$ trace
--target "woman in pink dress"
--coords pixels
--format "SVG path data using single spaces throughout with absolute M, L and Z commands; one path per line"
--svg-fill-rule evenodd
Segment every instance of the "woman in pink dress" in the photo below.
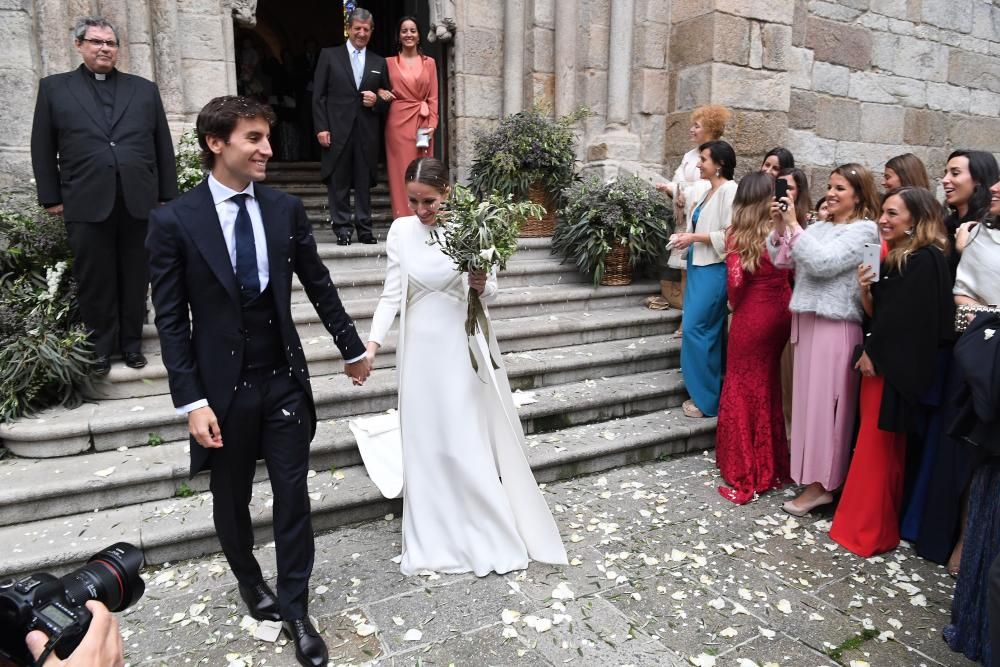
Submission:
M 438 84 L 435 60 L 421 53 L 419 29 L 415 18 L 408 16 L 400 19 L 398 31 L 398 54 L 387 59 L 389 77 L 392 87 L 390 97 L 392 101 L 387 117 L 385 131 L 385 142 L 389 188 L 394 219 L 411 215 L 404 180 L 404 174 L 407 167 L 415 158 L 433 155 L 433 135 L 438 123 Z M 425 145 L 418 146 L 418 130 L 427 135 Z
M 719 487 L 720 495 L 737 504 L 748 503 L 756 495 L 789 482 L 789 452 L 782 407 L 780 357 L 790 334 L 791 316 L 788 306 L 791 296 L 790 271 L 776 268 L 769 259 L 765 242 L 772 229 L 771 205 L 774 192 L 774 180 L 766 171 L 748 175 L 741 180 L 735 196 L 732 226 L 728 229 L 726 258 L 728 300 L 733 313 L 728 344 L 727 369 L 722 390 L 717 427 L 716 460 L 724 479 L 730 486 Z

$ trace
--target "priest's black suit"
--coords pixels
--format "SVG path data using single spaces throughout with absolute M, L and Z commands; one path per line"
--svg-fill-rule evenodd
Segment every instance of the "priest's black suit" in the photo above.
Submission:
M 307 483 L 309 444 L 315 432 L 316 418 L 305 357 L 291 314 L 291 278 L 295 273 L 345 359 L 354 361 L 366 351 L 318 253 L 302 201 L 256 183 L 253 188 L 264 226 L 270 275 L 267 287 L 251 302 L 239 289 L 210 188 L 205 181 L 190 192 L 151 214 L 147 242 L 156 323 L 174 405 L 181 408 L 206 398 L 220 423 L 223 447 L 208 450 L 191 439 L 191 475 L 210 467 L 215 523 L 223 550 L 240 584 L 251 586 L 262 581 L 260 568 L 252 554 L 254 536 L 248 506 L 256 460 L 265 459 L 274 496 L 274 530 L 278 570 L 277 591 L 282 619 L 304 618 L 314 551 Z

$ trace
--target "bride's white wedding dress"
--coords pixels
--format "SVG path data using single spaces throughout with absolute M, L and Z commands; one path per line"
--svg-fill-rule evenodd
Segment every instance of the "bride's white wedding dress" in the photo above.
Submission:
M 524 435 L 511 398 L 505 369 L 494 370 L 489 362 L 488 341 L 478 333 L 472 346 L 479 359 L 480 376 L 470 362 L 470 342 L 464 327 L 467 311 L 467 279 L 431 239 L 430 229 L 413 216 L 395 220 L 387 237 L 388 262 L 384 289 L 373 319 L 369 340 L 382 344 L 398 310 L 400 318 L 397 358 L 404 486 L 402 574 L 411 575 L 424 570 L 446 573 L 473 572 L 480 577 L 492 571 L 503 573 L 527 567 L 529 559 L 551 563 L 566 563 L 566 554 L 552 516 L 533 477 L 524 452 Z M 491 277 L 482 298 L 486 304 L 496 292 L 496 277 Z

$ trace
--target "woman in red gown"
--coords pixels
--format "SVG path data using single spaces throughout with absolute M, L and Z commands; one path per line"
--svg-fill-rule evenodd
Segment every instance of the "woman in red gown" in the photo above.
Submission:
M 719 487 L 720 495 L 735 503 L 744 505 L 758 494 L 789 482 L 789 453 L 782 406 L 780 358 L 790 334 L 791 316 L 788 306 L 791 296 L 790 271 L 776 268 L 769 259 L 764 243 L 773 226 L 772 215 L 780 214 L 775 203 L 773 213 L 774 180 L 768 173 L 754 173 L 742 178 L 735 197 L 733 219 L 728 238 L 727 273 L 728 298 L 733 314 L 728 342 L 727 365 L 721 397 L 717 426 L 716 460 L 723 478 L 730 486 Z M 794 207 L 794 202 L 783 197 L 784 205 Z
M 405 169 L 417 157 L 433 156 L 433 136 L 438 123 L 438 85 L 436 64 L 433 58 L 424 55 L 419 51 L 420 37 L 416 19 L 412 17 L 402 17 L 398 27 L 399 53 L 387 59 L 392 101 L 386 120 L 385 141 L 388 180 L 394 219 L 411 215 L 404 180 Z M 418 129 L 427 132 L 428 140 L 426 146 L 418 147 L 417 142 Z
M 868 557 L 894 549 L 899 543 L 899 515 L 903 492 L 906 434 L 919 432 L 921 399 L 935 379 L 937 351 L 942 342 L 950 338 L 953 324 L 952 281 L 948 262 L 942 250 L 947 244 L 941 208 L 929 191 L 922 188 L 906 187 L 890 191 L 885 200 L 879 221 L 880 235 L 890 251 L 882 262 L 880 279 L 874 282 L 872 266 L 859 266 L 858 274 L 862 292 L 862 304 L 870 319 L 863 351 L 855 366 L 862 374 L 860 397 L 860 425 L 855 450 L 829 535 L 835 541 L 859 556 Z

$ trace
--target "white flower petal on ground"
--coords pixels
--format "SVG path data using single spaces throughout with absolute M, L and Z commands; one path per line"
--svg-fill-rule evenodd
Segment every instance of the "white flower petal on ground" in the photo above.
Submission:
M 724 608 L 726 604 L 723 598 L 719 597 L 708 602 L 709 606 L 717 610 L 720 610 Z
M 422 631 L 415 628 L 411 628 L 404 634 L 403 639 L 405 641 L 411 641 L 409 642 L 420 641 L 422 638 Z
M 825 620 L 823 616 L 817 613 L 813 612 L 814 613 L 810 613 L 808 617 L 810 621 L 815 621 L 820 622 Z
M 688 596 L 686 592 L 682 591 L 677 591 L 671 594 L 671 598 L 678 601 L 686 599 Z
M 773 640 L 776 635 L 776 631 L 772 630 L 758 626 L 758 630 L 760 631 L 761 635 L 769 640 Z
M 518 637 L 518 633 L 516 629 L 509 626 L 505 626 L 502 631 L 502 637 L 506 639 L 512 639 Z
M 559 600 L 567 600 L 575 598 L 575 593 L 571 590 L 566 582 L 560 582 L 551 593 L 551 598 Z
M 779 611 L 785 614 L 789 614 L 793 611 L 790 602 L 786 599 L 782 599 L 777 603 L 776 607 Z
M 94 472 L 93 475 L 100 477 L 107 477 L 114 473 L 115 469 L 115 466 L 110 466 L 112 467 L 105 468 Z
M 737 658 L 737 667 L 759 667 L 758 663 L 750 659 L 744 658 Z
M 276 642 L 280 635 L 282 630 L 282 625 L 280 622 L 264 620 L 259 622 L 253 634 L 254 638 L 263 641 L 271 643 Z
M 322 595 L 328 592 L 329 588 L 328 587 L 324 585 L 319 585 L 315 590 L 316 594 Z
M 848 667 L 870 667 L 870 663 L 866 661 L 860 660 L 851 660 Z
M 910 604 L 914 606 L 925 607 L 927 606 L 927 602 L 926 598 L 923 594 L 919 594 L 910 598 Z
M 397 626 L 403 626 L 405 623 L 404 619 L 400 617 L 396 616 L 392 618 L 393 623 Z
M 518 621 L 521 617 L 521 612 L 516 610 L 504 609 L 501 614 L 502 622 L 506 625 L 510 625 Z
M 888 618 L 887 621 L 888 624 L 895 629 L 898 630 L 902 628 L 902 623 L 898 619 L 892 618 Z
M 174 624 L 179 622 L 183 620 L 187 615 L 183 612 L 179 612 L 173 614 L 169 622 L 170 624 Z
M 689 656 L 689 662 L 696 667 L 715 667 L 716 663 L 716 657 L 703 653 L 696 656 Z
M 726 638 L 730 638 L 734 637 L 738 634 L 737 630 L 731 627 L 727 627 L 719 632 L 719 636 Z
M 377 626 L 366 623 L 362 623 L 356 626 L 356 633 L 361 637 L 367 637 L 373 634 L 377 631 Z
M 201 615 L 204 610 L 205 610 L 206 606 L 204 603 L 196 603 L 189 606 L 188 614 L 193 617 Z

